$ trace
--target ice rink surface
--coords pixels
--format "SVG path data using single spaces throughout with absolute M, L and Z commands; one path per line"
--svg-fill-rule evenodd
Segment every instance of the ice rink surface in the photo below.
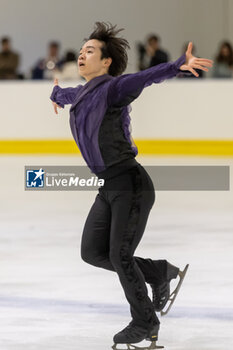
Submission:
M 58 192 L 42 192 L 24 191 L 24 165 L 70 165 L 83 164 L 80 157 L 10 156 L 1 156 L 0 161 L 0 207 L 0 350 L 108 350 L 113 344 L 112 337 L 129 323 L 130 319 L 129 309 L 116 274 L 85 264 L 80 257 L 80 240 L 85 219 L 97 193 L 88 191 Z M 139 256 L 155 259 L 165 259 L 182 268 L 189 262 L 190 267 L 181 290 L 169 315 L 162 318 L 158 344 L 172 350 L 232 350 L 233 343 L 233 195 L 231 190 L 222 192 L 195 191 L 160 191 L 156 193 L 156 200 L 150 215 L 146 231 L 136 253 Z M 233 159 L 221 158 L 161 158 L 137 157 L 142 165 L 230 165 L 232 172 Z

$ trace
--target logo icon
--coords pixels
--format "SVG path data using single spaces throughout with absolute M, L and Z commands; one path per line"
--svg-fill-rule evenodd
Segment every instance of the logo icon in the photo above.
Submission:
M 43 187 L 44 187 L 44 176 L 45 172 L 41 169 L 37 170 L 27 170 L 26 173 L 26 187 L 34 188 Z

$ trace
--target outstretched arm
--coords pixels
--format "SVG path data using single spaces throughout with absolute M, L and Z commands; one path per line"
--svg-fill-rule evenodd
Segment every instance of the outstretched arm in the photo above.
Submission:
M 54 81 L 54 87 L 51 95 L 50 98 L 52 101 L 55 113 L 58 114 L 57 108 L 64 108 L 64 105 L 67 104 L 72 104 L 77 95 L 77 93 L 79 89 L 81 86 L 80 85 L 74 88 L 62 88 L 58 86 L 58 81 L 56 78 Z
M 191 55 L 192 47 L 192 43 L 189 43 L 186 53 L 174 62 L 164 63 L 158 65 L 136 73 L 132 74 L 128 74 L 117 77 L 111 81 L 109 88 L 108 95 L 108 106 L 114 106 L 119 107 L 127 105 L 139 96 L 145 87 L 149 86 L 153 83 L 159 83 L 163 81 L 174 77 L 182 71 L 189 71 L 193 74 L 198 77 L 198 74 L 195 70 L 195 68 L 203 70 L 208 72 L 208 67 L 212 67 L 212 61 L 207 59 L 197 58 Z

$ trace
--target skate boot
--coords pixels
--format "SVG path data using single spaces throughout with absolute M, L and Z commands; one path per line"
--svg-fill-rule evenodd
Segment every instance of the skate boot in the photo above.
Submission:
M 149 330 L 142 327 L 143 326 L 136 325 L 132 320 L 129 325 L 121 331 L 114 336 L 113 340 L 115 344 L 112 347 L 112 349 L 117 350 L 129 350 L 133 349 L 134 350 L 145 350 L 160 349 L 164 347 L 160 346 L 156 346 L 156 342 L 158 338 L 159 324 L 156 325 L 149 329 Z M 147 346 L 141 347 L 137 347 L 139 346 L 132 345 L 132 343 L 138 343 L 142 341 L 145 340 L 151 341 L 151 344 Z M 121 347 L 117 347 L 117 344 L 121 344 Z M 124 344 L 124 349 L 123 347 Z
M 184 270 L 182 271 L 178 268 L 168 263 L 167 270 L 167 280 L 165 281 L 161 284 L 159 286 L 157 285 L 150 284 L 152 289 L 153 298 L 152 299 L 154 307 L 156 312 L 161 312 L 161 316 L 163 316 L 167 314 L 171 308 L 182 284 L 189 265 L 187 264 Z M 180 279 L 175 289 L 171 294 L 170 292 L 170 284 L 171 280 L 176 278 L 179 276 Z M 169 305 L 166 310 L 167 311 L 162 311 L 165 307 L 168 301 L 170 301 Z

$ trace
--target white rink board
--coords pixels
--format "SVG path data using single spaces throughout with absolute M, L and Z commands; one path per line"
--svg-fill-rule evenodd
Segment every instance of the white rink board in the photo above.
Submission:
M 202 81 L 183 81 L 177 79 L 159 84 L 155 84 L 145 89 L 139 98 L 132 103 L 132 116 L 133 138 L 154 139 L 214 139 L 218 140 L 227 139 L 232 139 L 233 122 L 232 113 L 232 102 L 233 81 L 206 80 Z M 59 110 L 59 116 L 55 115 L 49 97 L 53 87 L 53 82 L 26 82 L 12 82 L 0 83 L 1 108 L 0 113 L 1 124 L 0 133 L 0 139 L 72 139 L 69 124 L 69 105 L 63 111 Z M 78 82 L 61 83 L 61 87 L 77 86 Z

